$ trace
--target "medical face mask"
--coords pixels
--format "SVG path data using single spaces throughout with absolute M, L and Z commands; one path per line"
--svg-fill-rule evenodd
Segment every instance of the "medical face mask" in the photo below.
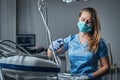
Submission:
M 80 21 L 77 23 L 78 29 L 79 27 L 80 32 L 87 33 L 92 31 L 92 26 L 89 25 L 82 21 Z

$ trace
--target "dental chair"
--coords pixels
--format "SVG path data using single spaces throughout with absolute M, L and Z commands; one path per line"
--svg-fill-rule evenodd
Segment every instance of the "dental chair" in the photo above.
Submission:
M 117 64 L 113 61 L 112 53 L 110 43 L 108 42 L 106 42 L 108 48 L 108 52 L 110 64 L 110 80 L 118 80 L 118 68 Z M 115 75 L 115 79 L 113 76 L 113 72 Z
M 33 56 L 28 52 L 14 42 L 9 40 L 1 40 L 0 43 L 0 80 L 5 80 L 5 77 L 4 76 L 10 77 L 16 80 L 32 80 L 30 79 L 35 80 L 38 78 L 40 79 L 38 80 L 47 80 L 47 77 L 53 75 L 57 75 L 60 71 L 60 65 L 53 61 L 36 57 Z M 56 56 L 56 58 L 58 62 L 59 64 L 60 62 L 60 61 L 59 57 Z

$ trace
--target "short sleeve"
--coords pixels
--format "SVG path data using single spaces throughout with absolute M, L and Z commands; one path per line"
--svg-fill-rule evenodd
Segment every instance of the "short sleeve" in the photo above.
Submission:
M 76 36 L 74 35 L 70 35 L 62 40 L 64 40 L 64 49 L 67 50 L 68 50 L 69 44 L 69 42 Z
M 107 42 L 103 39 L 100 40 L 99 53 L 99 57 L 104 57 L 108 56 L 108 51 Z

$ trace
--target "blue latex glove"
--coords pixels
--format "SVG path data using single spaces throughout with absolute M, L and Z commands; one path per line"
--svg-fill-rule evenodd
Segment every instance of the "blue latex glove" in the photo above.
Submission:
M 95 78 L 93 74 L 84 74 L 89 77 L 89 80 L 93 80 Z
M 50 44 L 49 48 L 54 50 L 55 51 L 62 47 L 64 44 L 64 42 L 62 38 L 58 39 L 52 42 L 52 44 Z
M 95 78 L 93 74 L 87 74 L 83 73 L 83 74 L 78 75 L 80 74 L 74 74 L 71 76 L 76 76 L 76 79 L 79 80 L 94 80 L 94 78 Z
M 93 74 L 88 74 L 88 76 L 90 79 L 94 79 L 95 78 Z

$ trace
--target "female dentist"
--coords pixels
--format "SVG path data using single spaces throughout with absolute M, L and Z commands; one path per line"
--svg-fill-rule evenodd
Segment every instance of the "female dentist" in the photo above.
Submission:
M 105 44 L 105 40 L 101 38 L 100 31 L 101 28 L 100 23 L 98 18 L 97 13 L 95 9 L 90 7 L 87 7 L 82 9 L 79 14 L 79 20 L 77 24 L 78 30 L 79 28 L 79 33 L 73 35 L 69 35 L 69 36 L 63 39 L 61 38 L 54 41 L 50 45 L 47 52 L 48 53 L 48 57 L 51 57 L 52 55 L 52 50 L 53 50 L 58 53 L 60 52 L 64 52 L 68 50 L 68 55 L 70 60 L 71 66 L 70 74 L 78 76 L 82 75 L 86 75 L 88 76 L 90 80 L 101 80 L 101 77 L 106 74 L 109 70 L 110 66 L 109 64 L 108 53 L 107 45 Z M 98 61 L 100 61 L 101 68 L 98 68 Z

